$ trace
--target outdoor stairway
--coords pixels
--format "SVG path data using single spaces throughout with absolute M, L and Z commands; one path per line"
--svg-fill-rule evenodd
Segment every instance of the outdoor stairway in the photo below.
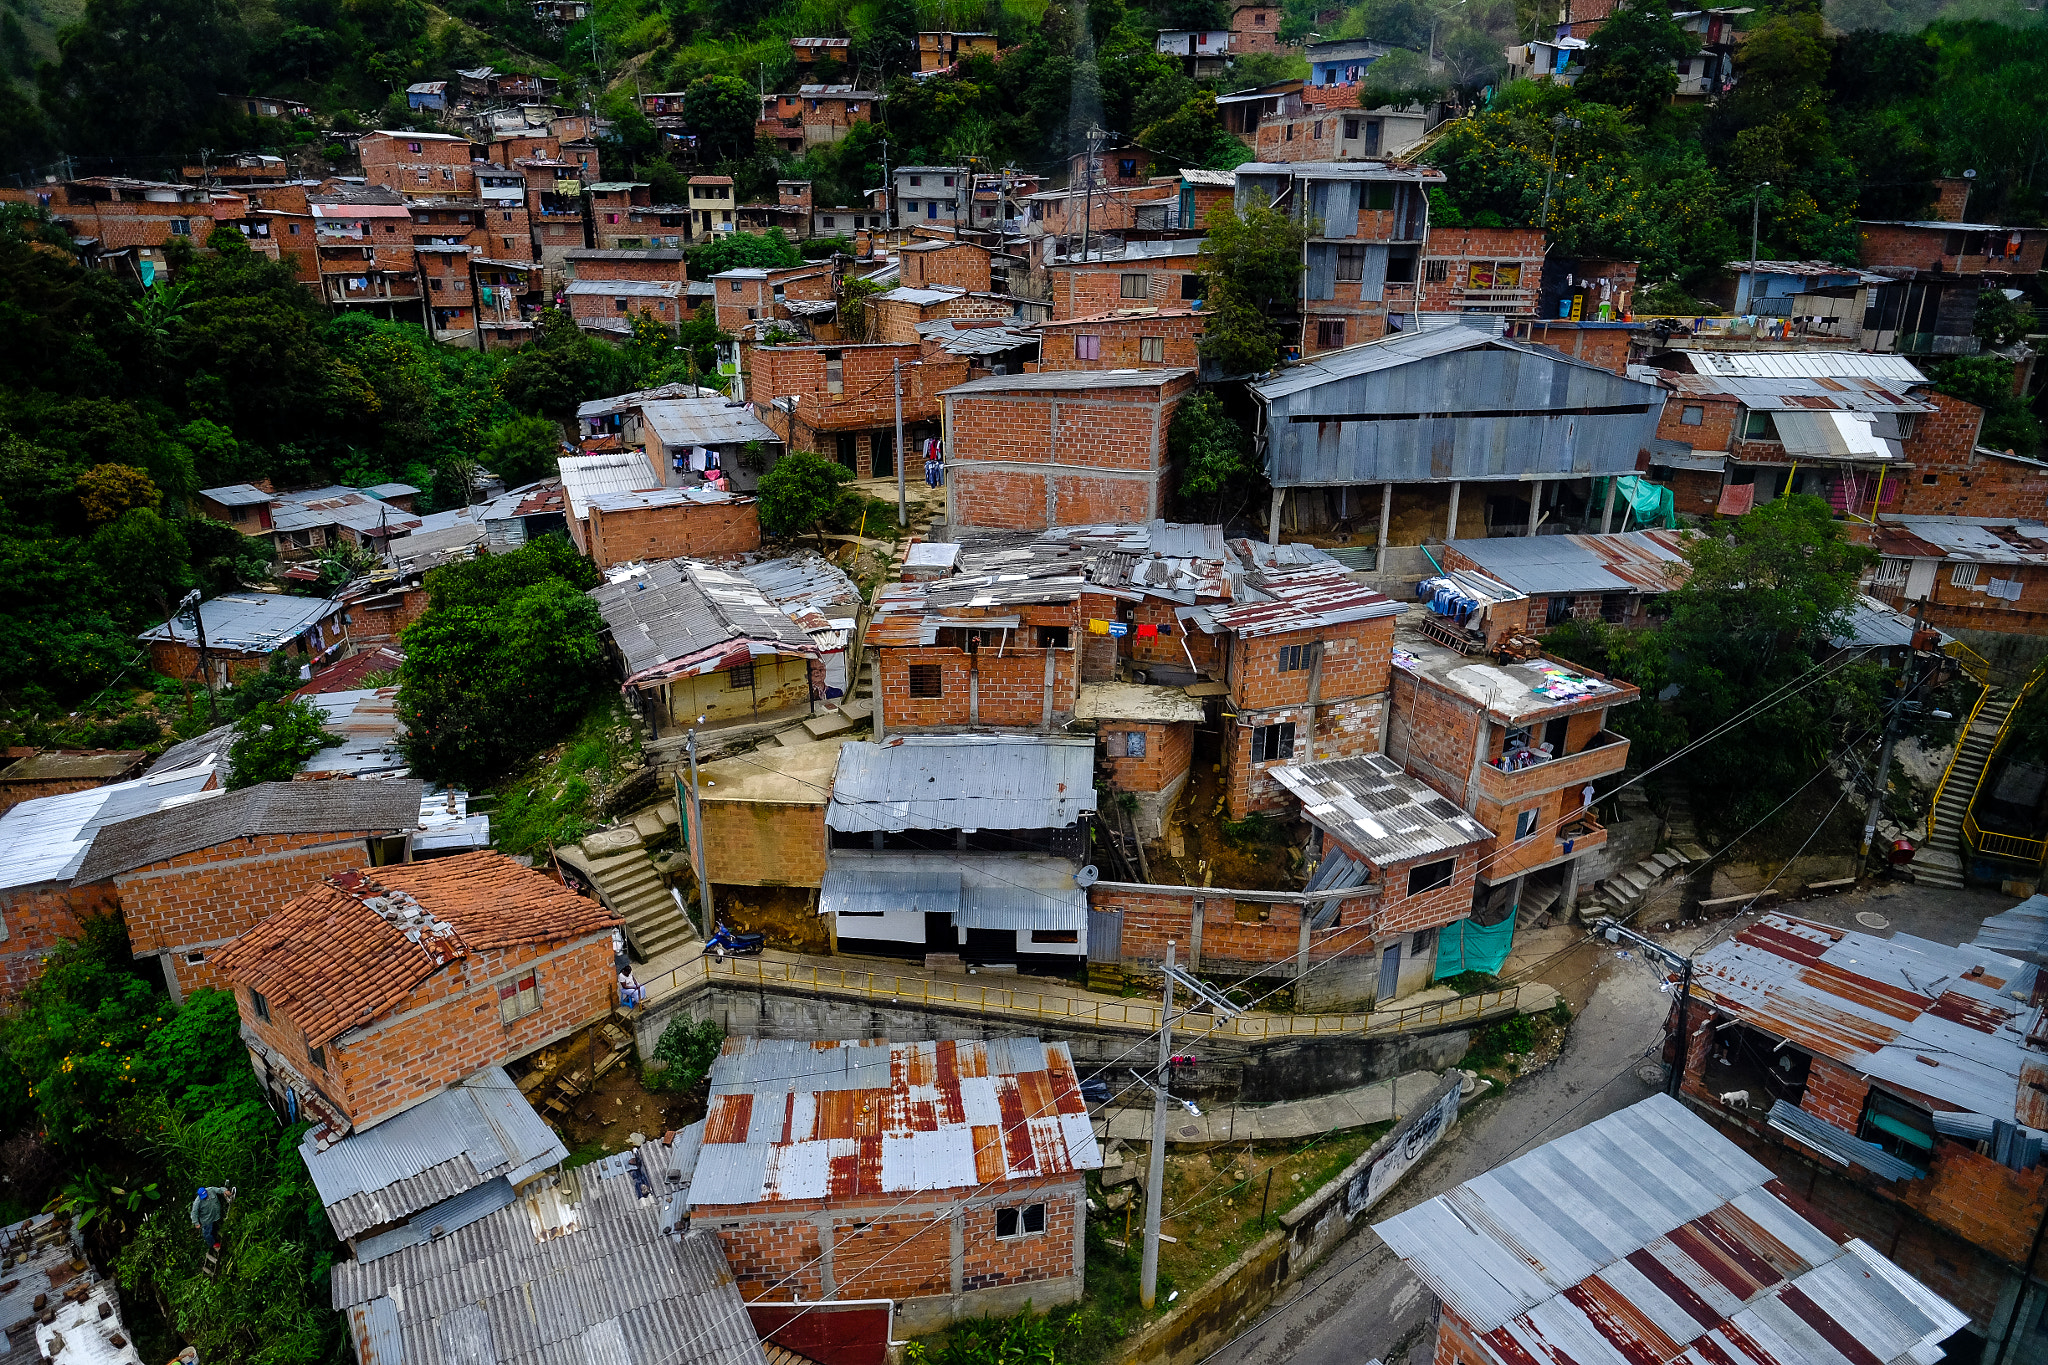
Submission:
M 625 919 L 625 933 L 635 954 L 645 962 L 699 938 L 698 931 L 656 869 L 647 852 L 647 842 L 675 829 L 675 809 L 672 800 L 642 811 L 618 827 L 586 836 L 579 844 L 557 850 L 558 858 L 588 876 L 602 903 Z
M 1915 883 L 1952 889 L 1963 887 L 1964 850 L 1961 838 L 1963 820 L 1985 771 L 1993 742 L 2016 701 L 2017 693 L 1994 690 L 1984 703 L 1961 742 L 1942 783 L 1939 801 L 1931 814 L 1928 836 L 1911 864 Z
M 1549 927 L 1553 918 L 1549 913 L 1563 897 L 1563 887 L 1561 883 L 1548 883 L 1528 889 L 1516 910 L 1516 930 Z
M 1668 851 L 1654 854 L 1615 876 L 1607 879 L 1591 895 L 1582 897 L 1579 914 L 1588 922 L 1602 915 L 1623 917 L 1639 906 L 1650 889 L 1675 870 L 1685 867 L 1689 860 L 1677 852 Z

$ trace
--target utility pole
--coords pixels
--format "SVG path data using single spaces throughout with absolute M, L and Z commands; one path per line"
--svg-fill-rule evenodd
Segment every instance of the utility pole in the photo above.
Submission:
M 1170 1069 L 1173 1017 L 1174 973 L 1176 943 L 1170 939 L 1167 944 L 1165 985 L 1157 1054 L 1157 1066 L 1153 1080 L 1154 1102 L 1151 1148 L 1149 1158 L 1140 1290 L 1141 1304 L 1148 1312 L 1154 1307 L 1156 1292 L 1165 1169 L 1165 1145 L 1168 1095 L 1166 1081 Z
M 1761 190 L 1769 187 L 1770 181 L 1760 182 L 1753 193 L 1752 238 L 1752 250 L 1750 261 L 1748 298 L 1752 313 L 1755 299 L 1757 266 L 1759 249 L 1760 206 Z
M 1559 115 L 1551 120 L 1553 134 L 1550 151 L 1550 164 L 1546 174 L 1546 187 L 1539 222 L 1539 229 L 1547 229 L 1547 219 L 1555 173 L 1557 143 L 1562 132 L 1567 128 L 1576 129 L 1582 125 L 1580 120 Z
M 884 196 L 883 205 L 885 221 L 885 228 L 893 229 L 896 225 L 895 214 L 895 198 L 890 171 L 888 140 L 884 138 L 881 142 L 882 164 L 882 189 Z
M 1918 686 L 1918 664 L 1921 653 L 1916 649 L 1907 655 L 1897 697 L 1892 702 L 1879 757 L 1865 823 L 1859 847 L 1859 859 L 1868 857 L 1880 816 L 1890 764 L 1901 723 L 1908 704 Z M 1925 603 L 1916 604 L 1915 633 L 1917 637 Z
M 686 747 L 690 776 L 690 819 L 696 836 L 693 870 L 698 878 L 703 919 L 702 934 L 707 939 L 714 931 L 712 899 L 708 878 L 708 857 L 702 821 L 697 759 L 696 728 L 694 723 L 686 734 Z M 697 724 L 702 724 L 704 717 L 697 718 Z
M 180 601 L 177 614 L 181 615 L 189 608 L 195 627 L 202 683 L 207 691 L 211 723 L 217 726 L 219 722 L 217 703 L 201 606 L 200 591 L 194 588 Z
M 1086 135 L 1088 151 L 1085 176 L 1084 226 L 1081 256 L 1083 263 L 1087 261 L 1092 225 L 1092 205 L 1095 175 L 1101 140 L 1107 133 L 1097 124 L 1092 124 Z
M 907 516 L 905 462 L 906 455 L 903 442 L 903 393 L 900 357 L 892 361 L 894 387 L 895 425 L 894 430 L 896 478 L 898 489 L 898 515 L 899 527 L 907 527 Z

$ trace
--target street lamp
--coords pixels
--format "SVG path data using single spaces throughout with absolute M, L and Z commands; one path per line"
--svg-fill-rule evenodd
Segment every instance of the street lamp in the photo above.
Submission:
M 1753 304 L 1755 294 L 1758 253 L 1758 240 L 1761 190 L 1770 186 L 1770 181 L 1759 182 L 1753 193 L 1752 238 L 1752 251 L 1750 262 L 1748 300 Z
M 1959 221 L 1968 222 L 1967 207 L 1970 194 L 1977 171 L 1973 169 L 1967 169 L 1962 173 L 1965 181 L 1965 189 L 1962 203 L 1959 213 Z
M 1547 229 L 1547 219 L 1555 173 L 1557 142 L 1562 133 L 1568 129 L 1577 131 L 1582 125 L 1581 120 L 1561 115 L 1552 118 L 1553 135 L 1550 150 L 1550 165 L 1546 175 L 1546 187 L 1538 229 Z

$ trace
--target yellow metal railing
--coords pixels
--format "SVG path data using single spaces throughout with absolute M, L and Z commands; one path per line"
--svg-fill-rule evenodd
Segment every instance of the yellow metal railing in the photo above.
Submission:
M 1979 696 L 1959 730 L 1951 758 L 1937 784 L 1929 806 L 1927 844 L 1932 847 L 1935 837 L 1937 820 L 1942 797 L 1980 713 L 1993 694 L 1989 684 L 1983 684 Z M 1986 753 L 1986 763 L 1988 768 L 1990 754 Z M 1968 809 L 1964 820 L 1967 826 Z M 1973 790 L 1971 797 L 1973 803 L 1975 794 Z
M 1989 662 L 1961 640 L 1950 640 L 1943 648 L 1943 652 L 1956 661 L 1962 669 L 1981 685 L 1988 686 L 1991 669 Z
M 677 967 L 646 984 L 653 1001 L 694 986 L 718 984 L 848 997 L 912 1008 L 935 1007 L 999 1016 L 1149 1032 L 1160 1027 L 1161 1005 L 1157 1000 L 1104 998 L 1070 987 L 997 984 L 861 968 L 845 968 L 781 958 L 703 958 Z M 1181 1014 L 1174 1025 L 1177 1032 L 1248 1041 L 1287 1037 L 1398 1033 L 1454 1026 L 1519 1011 L 1519 985 L 1399 1009 L 1331 1014 L 1244 1014 L 1228 1020 L 1205 1014 Z
M 1976 790 L 1972 792 L 1963 820 L 1962 833 L 1965 844 L 1980 854 L 2039 865 L 2048 860 L 2048 839 L 2032 838 L 1983 829 L 1975 817 L 1975 804 L 1983 789 L 1983 783 L 2005 742 L 2008 732 L 2028 697 L 2048 673 L 2048 660 L 2031 672 L 2016 694 L 1987 752 Z

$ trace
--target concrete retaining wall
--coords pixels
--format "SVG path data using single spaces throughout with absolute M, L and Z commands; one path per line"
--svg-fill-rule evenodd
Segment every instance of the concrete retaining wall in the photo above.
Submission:
M 1266 1310 L 1287 1286 L 1303 1278 L 1366 1217 L 1373 1205 L 1438 1143 L 1455 1124 L 1462 1076 L 1453 1071 L 1381 1140 L 1302 1204 L 1279 1217 L 1280 1229 L 1264 1237 L 1224 1271 L 1184 1297 L 1172 1311 L 1137 1336 L 1116 1358 L 1116 1365 L 1193 1365 L 1229 1342 Z
M 763 989 L 708 986 L 670 996 L 646 1006 L 634 1027 L 641 1057 L 650 1057 L 666 1025 L 678 1015 L 718 1022 L 730 1036 L 809 1039 L 972 1040 L 1028 1034 L 1069 1044 L 1077 1066 L 1084 1072 L 1111 1065 L 1127 1065 L 1131 1049 L 1151 1035 L 1141 1030 L 1055 1026 L 1053 1020 L 1037 1021 Z M 1470 1049 L 1470 1029 L 1367 1038 L 1354 1035 L 1278 1040 L 1263 1043 L 1205 1042 L 1193 1099 L 1265 1103 L 1320 1095 L 1419 1070 L 1442 1070 Z

